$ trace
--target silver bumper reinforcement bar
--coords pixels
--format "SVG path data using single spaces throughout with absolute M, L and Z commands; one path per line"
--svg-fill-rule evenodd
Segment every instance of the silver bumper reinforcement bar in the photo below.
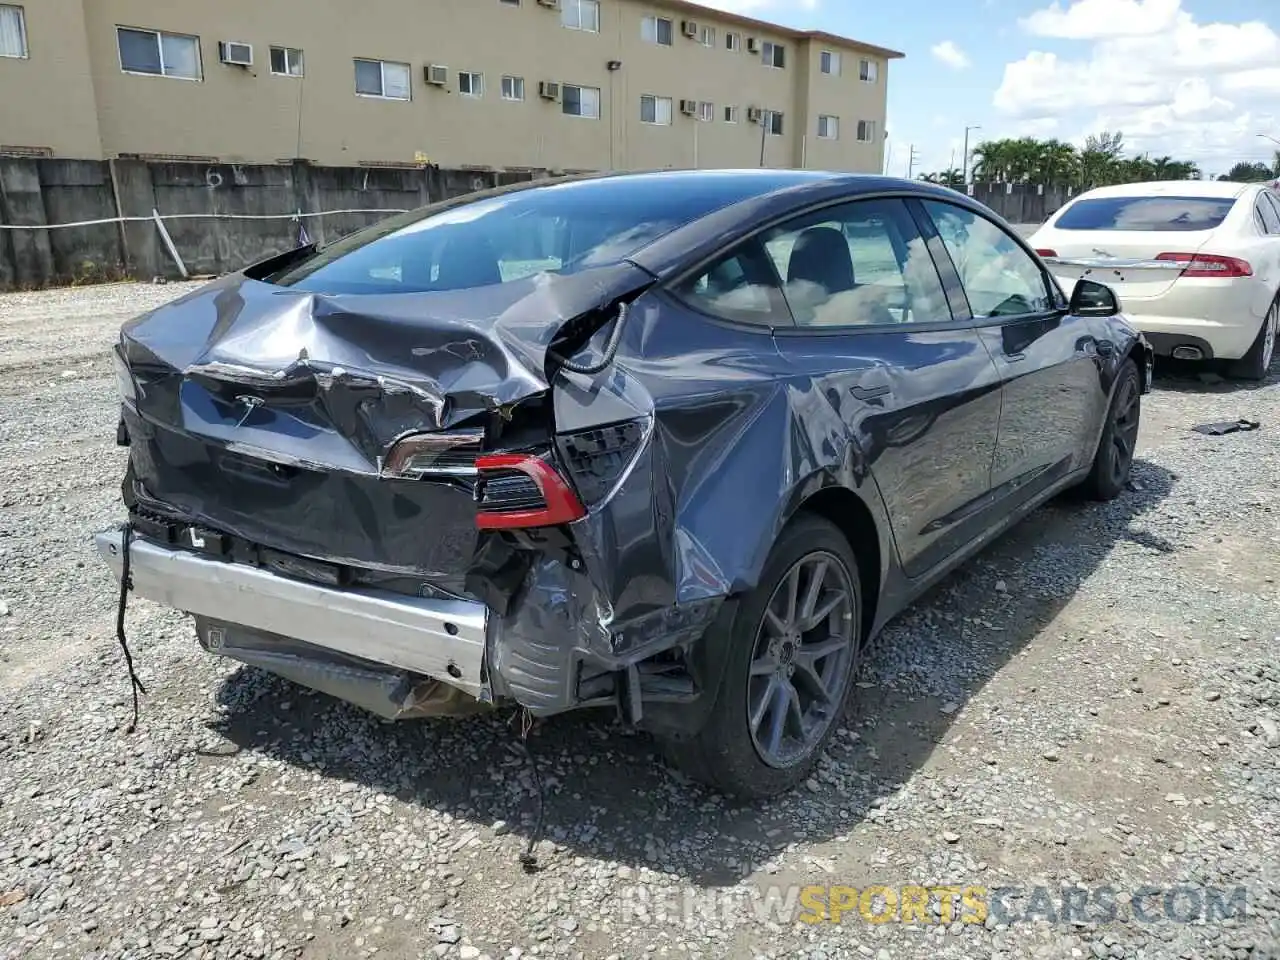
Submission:
M 191 552 L 167 548 L 135 537 L 130 541 L 130 573 L 135 595 L 182 611 L 301 641 L 336 653 L 416 673 L 450 684 L 481 700 L 490 699 L 485 673 L 487 608 L 476 602 L 420 598 L 369 589 L 339 589 L 284 577 L 251 566 L 206 558 Z M 96 534 L 94 543 L 118 580 L 122 569 L 123 529 L 115 528 Z

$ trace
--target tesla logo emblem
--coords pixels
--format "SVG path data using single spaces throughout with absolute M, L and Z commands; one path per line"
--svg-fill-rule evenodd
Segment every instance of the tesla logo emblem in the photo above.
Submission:
M 259 397 L 248 395 L 241 395 L 236 397 L 236 403 L 243 405 L 245 409 L 243 414 L 235 426 L 239 427 L 242 426 L 253 412 L 263 405 L 264 401 Z

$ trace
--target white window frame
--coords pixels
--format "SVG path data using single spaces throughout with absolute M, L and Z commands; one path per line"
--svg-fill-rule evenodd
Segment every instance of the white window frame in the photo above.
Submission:
M 641 27 L 641 38 L 643 42 L 664 46 L 673 46 L 675 32 L 673 19 L 650 14 L 642 16 Z M 665 43 L 661 38 L 660 26 L 665 23 L 667 28 L 667 39 Z
M 594 88 L 577 84 L 561 83 L 561 115 L 581 119 L 600 120 L 602 111 L 601 94 L 600 88 Z M 579 91 L 579 105 L 582 101 L 581 94 L 585 92 L 593 93 L 595 97 L 595 113 L 571 113 L 564 109 L 569 104 L 563 93 L 569 89 L 575 89 Z
M 203 82 L 203 54 L 199 36 L 117 24 L 117 56 L 121 72 L 133 76 L 154 77 L 183 80 L 189 82 Z M 120 42 L 120 34 L 122 30 L 134 33 L 150 34 L 155 37 L 162 72 L 156 73 L 125 68 Z M 163 41 L 164 37 L 193 41 L 196 49 L 196 63 L 197 75 L 193 77 L 165 72 Z
M 15 12 L 17 16 L 18 30 L 20 49 L 19 53 L 12 53 L 0 52 L 0 57 L 16 59 L 29 59 L 29 43 L 25 15 L 25 10 L 22 5 L 5 3 L 0 3 L 0 10 L 10 10 Z
M 600 5 L 599 0 L 561 0 L 561 23 L 565 28 L 585 32 L 600 33 Z M 585 25 L 584 16 L 585 11 L 591 11 L 591 18 L 594 25 Z M 576 22 L 571 23 L 569 19 L 571 10 L 575 15 Z
M 825 49 L 820 52 L 820 72 L 825 75 L 836 77 L 840 76 L 842 72 L 842 58 L 839 52 Z M 823 69 L 823 61 L 825 58 L 828 69 Z
M 715 27 L 703 25 L 699 29 L 699 41 L 703 47 L 714 48 L 716 45 L 717 31 Z
M 640 98 L 640 122 L 645 125 L 670 126 L 673 121 L 674 103 L 672 98 L 649 94 L 642 94 Z M 653 120 L 645 120 L 644 115 L 646 102 L 653 102 Z
M 866 143 L 874 143 L 876 132 L 876 120 L 858 120 L 855 133 L 857 142 Z
M 783 111 L 767 110 L 763 110 L 762 121 L 768 136 L 780 137 L 785 135 L 785 119 Z M 773 128 L 773 120 L 776 118 L 778 122 L 778 130 L 775 132 Z
M 786 59 L 786 49 L 785 45 L 771 41 L 764 41 L 761 46 L 761 57 L 763 65 L 770 69 L 785 69 Z M 776 62 L 779 58 L 783 61 L 780 65 Z
M 859 79 L 865 83 L 876 83 L 878 80 L 878 62 L 870 59 L 863 58 L 859 60 Z
M 830 140 L 839 140 L 839 117 L 834 115 L 820 115 L 818 119 L 818 131 L 817 135 L 819 139 Z
M 739 107 L 735 105 L 726 105 L 724 109 L 723 119 L 725 123 L 736 124 L 739 122 Z
M 412 70 L 409 64 L 398 61 L 388 61 L 376 58 L 354 57 L 353 64 L 360 62 L 376 63 L 380 66 L 381 76 L 381 94 L 363 93 L 356 89 L 356 95 L 363 98 L 383 100 L 398 102 L 412 102 Z M 386 69 L 387 65 L 404 67 L 406 71 L 407 82 L 406 87 L 406 96 L 402 97 L 386 95 Z
M 727 31 L 725 35 L 726 39 L 726 49 L 730 52 L 736 53 L 741 51 L 742 45 L 742 37 L 741 33 L 734 31 Z
M 701 122 L 713 122 L 715 118 L 715 106 L 714 102 L 708 101 L 699 101 L 697 108 L 696 119 Z
M 466 71 L 460 71 L 458 77 L 458 90 L 460 96 L 476 99 L 482 98 L 484 94 L 484 76 L 482 72 Z M 463 79 L 467 79 L 467 90 L 463 90 Z
M 512 102 L 523 102 L 525 98 L 525 81 L 523 77 L 511 75 L 503 75 L 500 84 L 501 100 Z
M 268 49 L 268 65 L 271 75 L 297 79 L 305 78 L 305 56 L 303 48 L 295 48 L 277 44 L 271 44 Z M 276 51 L 280 51 L 284 57 L 285 71 L 281 73 L 275 69 L 273 57 Z M 296 73 L 290 71 L 290 54 L 296 54 L 298 70 Z

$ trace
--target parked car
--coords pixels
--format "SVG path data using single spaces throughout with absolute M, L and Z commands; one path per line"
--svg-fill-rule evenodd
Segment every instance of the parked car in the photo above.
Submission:
M 1101 500 L 1119 495 L 1129 475 L 1153 354 L 1104 285 L 1082 279 L 1069 299 L 1025 242 L 985 207 L 942 187 L 874 176 L 760 170 L 663 172 L 573 178 L 493 191 L 390 219 L 329 246 L 302 248 L 221 279 L 125 325 L 115 352 L 123 399 L 120 439 L 131 448 L 124 492 L 130 523 L 96 538 L 118 577 L 126 559 L 134 592 L 194 615 L 201 645 L 394 718 L 455 714 L 509 702 L 540 716 L 604 706 L 661 738 L 689 773 L 731 793 L 766 797 L 802 780 L 836 727 L 866 643 L 910 600 L 1045 500 L 1073 486 Z
M 1129 320 L 1147 336 L 1158 354 L 1186 360 L 1226 360 L 1230 375 L 1254 381 L 1265 379 L 1273 358 L 1280 319 L 1280 195 L 1267 184 L 1245 184 L 1217 181 L 1174 181 L 1110 186 L 1085 192 L 1060 209 L 1029 239 L 1061 283 L 1068 285 L 1083 277 L 1112 285 Z

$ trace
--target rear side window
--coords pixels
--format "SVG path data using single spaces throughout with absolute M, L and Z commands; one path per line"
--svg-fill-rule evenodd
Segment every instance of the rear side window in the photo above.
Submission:
M 1178 197 L 1174 196 L 1136 196 L 1083 199 L 1067 207 L 1053 224 L 1054 229 L 1070 230 L 1162 232 L 1199 231 L 1214 229 L 1222 223 L 1235 204 L 1235 198 Z
M 792 323 L 773 269 L 757 239 L 753 238 L 712 263 L 707 269 L 678 285 L 673 291 L 676 296 L 701 312 L 736 322 L 769 327 L 790 327 Z

